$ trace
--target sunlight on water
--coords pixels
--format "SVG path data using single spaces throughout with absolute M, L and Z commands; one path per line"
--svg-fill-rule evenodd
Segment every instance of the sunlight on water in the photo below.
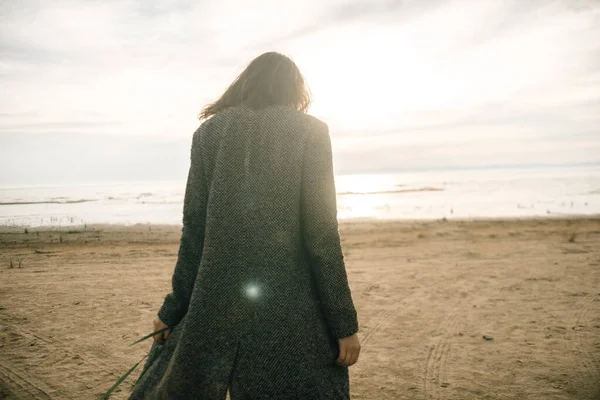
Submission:
M 378 213 L 378 204 L 385 203 L 384 195 L 376 194 L 385 191 L 390 187 L 393 180 L 390 176 L 380 175 L 349 175 L 337 177 L 336 183 L 338 194 L 338 218 L 358 218 L 381 217 Z
M 336 179 L 338 190 L 338 215 L 340 219 L 359 218 L 396 219 L 467 218 L 490 217 L 517 217 L 540 216 L 581 215 L 600 214 L 600 167 L 580 167 L 560 169 L 502 170 L 480 170 L 372 175 L 355 175 L 341 176 Z

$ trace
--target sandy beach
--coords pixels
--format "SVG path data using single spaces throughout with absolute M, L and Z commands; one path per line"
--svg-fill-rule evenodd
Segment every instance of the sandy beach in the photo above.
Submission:
M 343 222 L 341 228 L 350 284 L 359 315 L 363 351 L 359 363 L 351 369 L 352 399 L 600 399 L 600 218 L 580 219 L 552 219 L 404 222 Z M 97 399 L 124 372 L 147 353 L 149 342 L 129 347 L 130 342 L 150 332 L 153 318 L 170 286 L 170 277 L 176 260 L 181 227 L 161 225 L 91 226 L 54 230 L 46 228 L 1 228 L 0 233 L 0 378 L 0 399 Z M 112 398 L 123 399 L 139 372 L 135 372 Z

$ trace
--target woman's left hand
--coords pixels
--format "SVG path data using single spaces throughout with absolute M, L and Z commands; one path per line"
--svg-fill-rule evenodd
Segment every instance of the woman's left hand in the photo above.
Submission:
M 166 340 L 168 336 L 170 331 L 168 330 L 167 330 L 159 334 L 153 336 L 153 339 L 156 344 L 161 344 Z M 158 317 L 154 322 L 154 330 L 153 332 L 166 328 L 168 328 L 168 326 L 162 322 Z

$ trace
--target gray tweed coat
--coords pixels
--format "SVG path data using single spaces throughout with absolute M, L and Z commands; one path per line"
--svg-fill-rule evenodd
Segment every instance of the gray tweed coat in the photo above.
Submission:
M 222 112 L 203 123 L 193 136 L 191 160 L 183 208 L 183 226 L 178 258 L 172 280 L 172 289 L 159 312 L 159 318 L 174 329 L 164 345 L 153 345 L 141 378 L 134 388 L 131 399 L 224 399 L 229 388 L 232 399 L 349 399 L 348 369 L 334 364 L 338 354 L 337 338 L 350 336 L 358 331 L 357 315 L 351 299 L 339 237 L 330 139 L 327 124 L 286 106 L 273 106 L 258 110 L 238 106 Z

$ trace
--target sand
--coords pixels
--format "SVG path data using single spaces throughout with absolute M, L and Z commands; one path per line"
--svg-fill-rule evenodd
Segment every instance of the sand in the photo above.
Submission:
M 508 221 L 365 222 L 343 223 L 341 227 L 351 289 L 359 314 L 363 350 L 358 364 L 351 368 L 352 399 L 600 399 L 600 219 L 537 219 Z M 127 345 L 150 331 L 155 314 L 170 286 L 170 278 L 177 256 L 180 226 L 137 225 L 132 227 L 102 226 L 56 230 L 3 228 L 0 235 L 0 384 L 5 398 L 42 399 L 96 399 L 126 370 L 145 355 L 150 344 Z M 128 379 L 114 398 L 124 399 L 134 379 Z

